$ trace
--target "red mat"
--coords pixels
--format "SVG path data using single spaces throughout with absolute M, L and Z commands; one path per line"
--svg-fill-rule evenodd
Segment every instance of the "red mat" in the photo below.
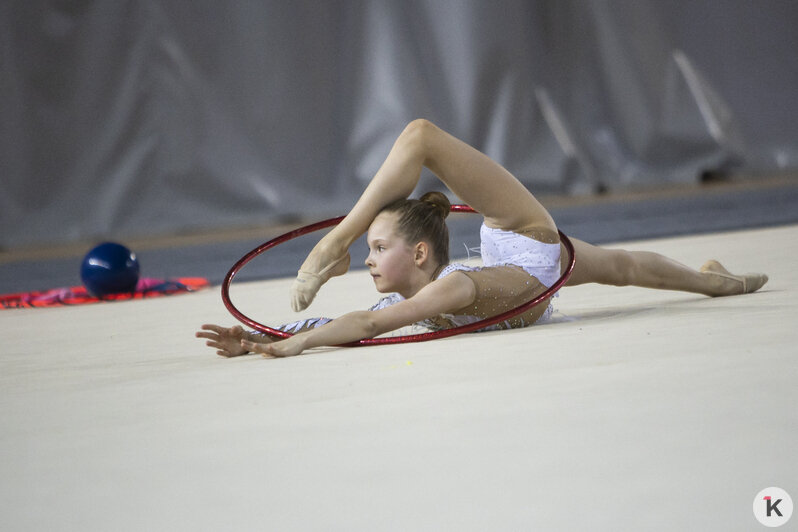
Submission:
M 206 288 L 211 285 L 206 278 L 194 278 L 190 277 L 164 280 L 148 278 L 139 279 L 135 292 L 111 295 L 101 299 L 90 295 L 83 286 L 60 288 L 45 291 L 0 295 L 0 309 L 54 307 L 69 305 L 91 304 L 100 302 L 117 301 L 164 296 L 180 293 L 192 292 Z

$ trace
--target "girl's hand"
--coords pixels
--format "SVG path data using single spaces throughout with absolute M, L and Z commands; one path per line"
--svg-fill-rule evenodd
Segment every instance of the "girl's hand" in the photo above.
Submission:
M 258 343 L 247 340 L 241 340 L 240 344 L 241 348 L 253 352 L 262 354 L 266 358 L 278 358 L 299 355 L 304 349 L 302 335 L 295 335 L 293 337 L 271 343 Z
M 235 326 L 227 328 L 211 324 L 205 324 L 201 326 L 202 331 L 199 331 L 194 335 L 199 338 L 203 338 L 207 339 L 206 345 L 213 348 L 217 349 L 217 354 L 227 358 L 240 356 L 246 354 L 250 351 L 242 346 L 242 340 L 251 340 L 250 335 L 240 326 Z M 264 337 L 264 341 L 268 341 L 268 337 Z

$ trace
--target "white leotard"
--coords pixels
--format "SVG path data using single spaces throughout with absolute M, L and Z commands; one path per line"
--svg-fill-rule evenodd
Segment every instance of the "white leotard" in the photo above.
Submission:
M 425 320 L 418 324 L 433 329 L 439 329 L 469 324 L 516 307 L 540 293 L 544 289 L 532 281 L 538 281 L 547 288 L 553 285 L 560 276 L 560 244 L 547 244 L 517 233 L 488 227 L 483 224 L 480 231 L 483 267 L 473 267 L 458 263 L 449 264 L 439 273 L 437 280 L 457 271 L 467 274 L 474 282 L 477 289 L 477 300 L 466 309 L 461 309 L 453 313 Z M 553 311 L 550 300 L 541 314 L 540 308 L 530 310 L 516 317 L 481 330 L 491 330 L 523 327 L 548 320 Z M 370 309 L 375 310 L 389 306 L 403 299 L 399 294 L 391 294 Z M 517 269 L 522 269 L 525 275 Z
M 477 301 L 467 309 L 451 314 L 446 314 L 420 322 L 416 324 L 433 330 L 468 324 L 516 307 L 542 291 L 535 280 L 549 288 L 560 277 L 560 244 L 547 244 L 517 233 L 488 227 L 483 222 L 480 232 L 483 267 L 473 267 L 458 263 L 450 263 L 438 275 L 437 280 L 458 271 L 467 274 L 474 281 L 477 288 Z M 543 312 L 533 309 L 514 318 L 481 330 L 492 330 L 523 327 L 547 321 L 554 310 L 550 301 Z M 323 325 L 331 320 L 327 318 L 314 318 L 300 321 L 278 327 L 283 331 L 298 332 Z M 383 298 L 369 309 L 373 311 L 388 307 L 404 299 L 401 295 L 394 293 Z M 522 268 L 524 275 L 517 269 Z
M 547 287 L 551 287 L 560 277 L 560 244 L 547 244 L 514 232 L 488 227 L 483 223 L 480 230 L 481 244 L 481 253 L 483 264 L 487 267 L 505 265 L 511 265 L 520 266 L 530 275 L 534 276 Z

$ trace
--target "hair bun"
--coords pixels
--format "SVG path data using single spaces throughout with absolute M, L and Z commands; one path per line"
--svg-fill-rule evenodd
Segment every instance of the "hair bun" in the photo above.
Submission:
M 444 219 L 448 216 L 450 212 L 451 204 L 447 197 L 443 193 L 436 191 L 430 191 L 420 197 L 420 201 L 433 205 Z

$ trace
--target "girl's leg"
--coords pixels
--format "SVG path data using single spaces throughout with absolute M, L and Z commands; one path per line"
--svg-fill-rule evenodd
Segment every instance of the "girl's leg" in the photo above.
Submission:
M 395 142 L 388 156 L 359 199 L 346 217 L 318 242 L 303 263 L 291 288 L 291 303 L 294 311 L 303 310 L 311 303 L 320 287 L 331 277 L 344 274 L 348 269 L 350 260 L 348 249 L 368 228 L 381 209 L 395 200 L 408 197 L 415 187 L 419 179 L 424 159 L 420 136 L 411 123 L 403 132 Z
M 554 221 L 546 210 L 516 178 L 500 165 L 482 153 L 425 120 L 416 120 L 408 125 L 398 138 L 383 164 L 346 218 L 326 236 L 343 251 L 365 232 L 381 209 L 396 199 L 408 197 L 417 185 L 422 167 L 427 167 L 459 198 L 482 214 L 489 225 L 511 231 L 546 230 L 556 232 Z
M 720 296 L 738 294 L 755 291 L 767 282 L 768 278 L 765 274 L 732 275 L 716 261 L 708 261 L 699 272 L 662 255 L 651 252 L 600 248 L 572 238 L 577 259 L 574 270 L 566 286 L 572 286 L 587 283 L 596 283 L 620 286 L 637 286 L 649 288 L 675 290 L 698 293 L 710 296 Z
M 416 120 L 408 125 L 398 138 L 383 164 L 345 219 L 319 241 L 303 264 L 292 291 L 292 304 L 295 310 L 301 310 L 310 303 L 319 287 L 331 277 L 343 274 L 348 267 L 348 247 L 366 231 L 381 209 L 397 199 L 407 197 L 416 187 L 422 168 L 426 166 L 441 179 L 455 195 L 481 213 L 489 226 L 528 234 L 545 242 L 558 242 L 558 236 L 554 221 L 546 210 L 522 184 L 504 168 L 477 150 L 452 136 L 425 120 Z

